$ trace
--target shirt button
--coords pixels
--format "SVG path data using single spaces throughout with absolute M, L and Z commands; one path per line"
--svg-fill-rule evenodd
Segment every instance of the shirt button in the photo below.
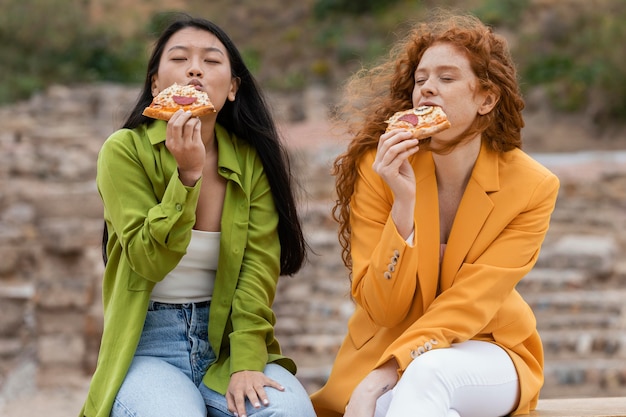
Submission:
M 175 206 L 176 210 L 178 211 L 182 211 L 182 204 L 178 203 Z
M 387 271 L 387 272 L 384 273 L 384 277 L 389 280 L 390 278 L 391 280 L 391 273 Z

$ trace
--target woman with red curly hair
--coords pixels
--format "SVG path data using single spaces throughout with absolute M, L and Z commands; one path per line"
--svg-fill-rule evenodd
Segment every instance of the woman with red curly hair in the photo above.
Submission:
M 405 415 L 435 417 L 492 417 L 527 413 L 535 407 L 543 380 L 543 351 L 533 312 L 514 287 L 535 265 L 555 204 L 559 186 L 557 177 L 521 150 L 522 110 L 524 106 L 518 87 L 516 71 L 505 40 L 473 16 L 440 14 L 427 23 L 420 24 L 393 49 L 389 59 L 376 67 L 360 71 L 350 80 L 341 113 L 354 137 L 345 153 L 339 156 L 334 165 L 338 198 L 332 214 L 339 223 L 339 239 L 343 249 L 343 259 L 351 274 L 351 291 L 356 307 L 326 386 L 311 396 L 319 417 L 397 417 Z M 419 142 L 403 129 L 385 132 L 387 119 L 397 111 L 423 106 L 440 106 L 447 114 L 452 127 Z

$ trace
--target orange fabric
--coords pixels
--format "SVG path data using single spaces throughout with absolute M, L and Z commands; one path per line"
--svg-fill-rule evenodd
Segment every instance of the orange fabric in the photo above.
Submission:
M 348 324 L 348 333 L 339 351 L 329 379 L 324 387 L 311 396 L 319 417 L 341 416 L 355 386 L 374 368 L 395 357 L 402 372 L 412 360 L 411 353 L 430 341 L 434 350 L 471 339 L 492 341 L 503 347 L 513 359 L 520 379 L 521 395 L 516 414 L 527 413 L 535 407 L 543 380 L 543 351 L 533 312 L 515 289 L 516 284 L 534 267 L 555 205 L 559 184 L 558 178 L 519 149 L 504 153 L 493 153 L 483 146 L 460 204 L 448 242 L 439 242 L 437 186 L 432 153 L 420 152 L 410 160 L 416 175 L 415 246 L 408 245 L 397 232 L 390 215 L 393 198 L 391 191 L 372 169 L 375 149 L 362 161 L 355 193 L 351 202 L 352 252 L 353 265 L 352 294 L 356 302 L 356 310 Z M 439 257 L 441 243 L 448 243 L 441 265 Z

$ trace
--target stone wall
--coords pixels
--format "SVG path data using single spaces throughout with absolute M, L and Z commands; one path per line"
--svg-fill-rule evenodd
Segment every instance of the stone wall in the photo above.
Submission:
M 105 138 L 119 125 L 138 92 L 114 85 L 95 85 L 72 88 L 55 86 L 28 101 L 0 108 L 0 303 L 0 400 L 16 391 L 67 383 L 72 377 L 89 375 L 95 365 L 102 320 L 100 297 L 102 208 L 94 183 L 97 152 Z M 519 286 L 535 310 L 546 347 L 546 396 L 573 396 L 582 393 L 589 396 L 623 395 L 626 385 L 626 316 L 625 299 L 626 266 L 622 256 L 626 242 L 626 168 L 618 154 L 537 155 L 561 177 L 563 185 L 548 237 L 536 269 Z M 306 234 L 313 250 L 308 264 L 297 276 L 281 279 L 275 305 L 278 318 L 277 332 L 286 353 L 294 357 L 300 366 L 299 375 L 309 391 L 315 390 L 326 379 L 353 306 L 348 296 L 348 280 L 340 259 L 335 225 L 330 216 L 333 197 L 333 178 L 329 175 L 330 163 L 343 145 L 328 136 L 320 109 L 326 108 L 328 98 L 322 90 L 312 89 L 297 99 L 272 97 L 281 120 L 307 117 L 299 123 L 284 126 L 303 191 L 301 207 Z

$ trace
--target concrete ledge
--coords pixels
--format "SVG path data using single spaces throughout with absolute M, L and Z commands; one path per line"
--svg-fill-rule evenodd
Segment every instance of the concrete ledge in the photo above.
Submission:
M 529 416 L 542 417 L 626 417 L 626 397 L 608 397 L 610 398 L 550 399 L 539 400 L 536 410 L 531 412 Z

